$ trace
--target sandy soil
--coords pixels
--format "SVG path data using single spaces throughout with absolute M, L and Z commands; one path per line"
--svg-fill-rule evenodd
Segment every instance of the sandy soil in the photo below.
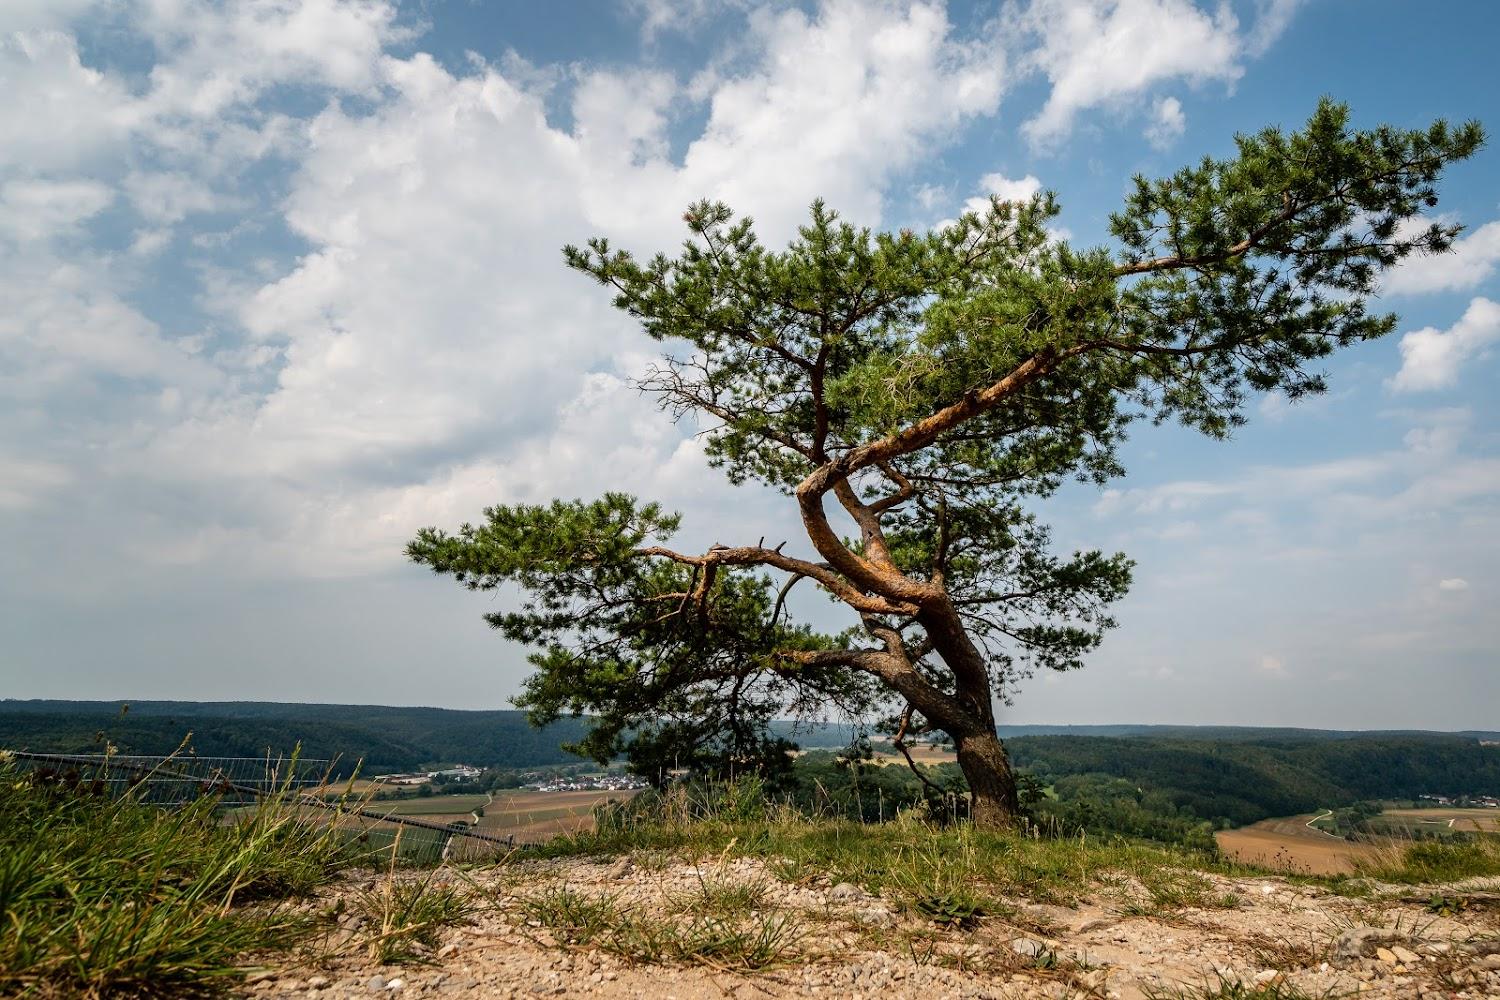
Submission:
M 1284 980 L 1312 995 L 1360 995 L 1390 1000 L 1500 997 L 1500 903 L 1477 903 L 1456 916 L 1430 914 L 1409 888 L 1375 887 L 1377 899 L 1350 899 L 1274 877 L 1211 878 L 1215 893 L 1232 893 L 1238 901 L 1232 907 L 1141 913 L 1139 888 L 1126 880 L 1105 883 L 1069 908 L 1017 898 L 1006 917 L 985 918 L 974 930 L 946 929 L 854 886 L 817 881 L 781 884 L 759 860 L 669 862 L 643 857 L 638 864 L 629 860 L 535 862 L 438 877 L 474 880 L 496 901 L 471 924 L 446 931 L 433 965 L 378 967 L 366 957 L 359 920 L 345 918 L 340 940 L 314 965 L 266 969 L 247 986 L 246 995 L 270 998 L 405 996 L 526 998 L 544 996 L 669 1000 L 825 996 L 888 1000 L 949 998 L 1109 998 L 1139 1000 L 1163 986 L 1215 983 L 1220 975 L 1250 984 Z M 711 965 L 649 965 L 592 947 L 566 947 L 528 917 L 524 901 L 557 886 L 613 899 L 633 912 L 670 915 L 707 878 L 738 880 L 769 887 L 761 908 L 794 922 L 799 934 L 781 966 L 749 973 Z M 1444 888 L 1444 893 L 1495 891 L 1500 881 Z

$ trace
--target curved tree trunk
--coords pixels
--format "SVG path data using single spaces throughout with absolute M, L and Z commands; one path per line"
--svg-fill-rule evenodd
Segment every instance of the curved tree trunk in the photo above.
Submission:
M 972 798 L 972 820 L 975 826 L 984 829 L 1002 829 L 1014 826 L 1019 818 L 1019 802 L 1014 774 L 1002 743 L 992 730 L 973 733 L 956 738 L 958 763 L 968 783 Z

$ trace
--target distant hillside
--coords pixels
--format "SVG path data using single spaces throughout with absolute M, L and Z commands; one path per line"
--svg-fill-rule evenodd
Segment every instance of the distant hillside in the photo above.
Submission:
M 193 750 L 204 756 L 254 756 L 287 754 L 300 743 L 304 758 L 364 759 L 366 773 L 456 762 L 515 768 L 579 762 L 560 745 L 579 739 L 588 729 L 587 720 L 564 720 L 540 730 L 531 726 L 520 711 L 466 711 L 432 708 L 242 702 L 133 701 L 122 715 L 120 702 L 0 700 L 0 748 L 56 752 L 98 752 L 101 734 L 125 753 L 170 753 L 190 731 Z
M 1204 819 L 1229 819 L 1234 825 L 1375 799 L 1411 799 L 1423 794 L 1464 795 L 1500 795 L 1500 746 L 1483 746 L 1475 736 L 1437 733 L 1380 733 L 1292 735 L 1290 730 L 1259 730 L 1259 735 L 1188 739 L 1142 735 L 1130 737 L 1033 736 L 1009 739 L 1007 743 L 1016 765 L 1049 785 L 1066 776 L 1098 775 L 1125 779 L 1146 789 L 1163 793 L 1174 805 Z
M 1062 784 L 1092 798 L 1121 793 L 1105 781 L 1122 780 L 1200 819 L 1226 819 L 1236 824 L 1378 798 L 1411 798 L 1421 794 L 1500 794 L 1500 746 L 1480 746 L 1480 739 L 1500 739 L 1494 733 L 1346 732 L 1278 728 L 1108 725 L 1104 726 L 1014 726 L 1001 728 L 1018 766 L 1050 785 Z M 205 756 L 254 756 L 287 754 L 300 742 L 304 757 L 364 760 L 366 773 L 458 762 L 521 769 L 579 761 L 560 747 L 583 736 L 588 720 L 565 720 L 544 729 L 531 728 L 521 712 L 321 704 L 137 701 L 122 715 L 119 702 L 0 700 L 0 748 L 72 752 L 98 751 L 102 735 L 123 752 L 167 753 L 191 731 L 194 751 Z M 847 746 L 854 731 L 842 724 L 779 722 L 776 731 L 807 749 Z
M 1000 736 L 1004 739 L 1038 736 L 1138 737 L 1268 743 L 1407 737 L 1433 737 L 1500 740 L 1500 733 L 1479 731 L 1443 732 L 1420 730 L 1334 730 L 1276 727 L 1113 724 L 1109 725 L 1018 725 L 997 727 Z

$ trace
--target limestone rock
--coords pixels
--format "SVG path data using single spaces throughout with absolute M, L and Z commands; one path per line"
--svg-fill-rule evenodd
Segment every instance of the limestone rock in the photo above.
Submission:
M 865 897 L 865 893 L 859 887 L 847 882 L 840 882 L 831 889 L 827 895 L 830 901 L 843 903 L 859 901 Z

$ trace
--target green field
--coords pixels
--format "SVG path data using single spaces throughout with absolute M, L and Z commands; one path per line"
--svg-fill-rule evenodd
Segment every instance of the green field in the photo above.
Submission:
M 474 809 L 486 807 L 490 801 L 488 796 L 481 794 L 465 794 L 461 795 L 440 795 L 388 801 L 371 801 L 365 808 L 371 811 L 407 816 L 421 816 L 471 813 Z

